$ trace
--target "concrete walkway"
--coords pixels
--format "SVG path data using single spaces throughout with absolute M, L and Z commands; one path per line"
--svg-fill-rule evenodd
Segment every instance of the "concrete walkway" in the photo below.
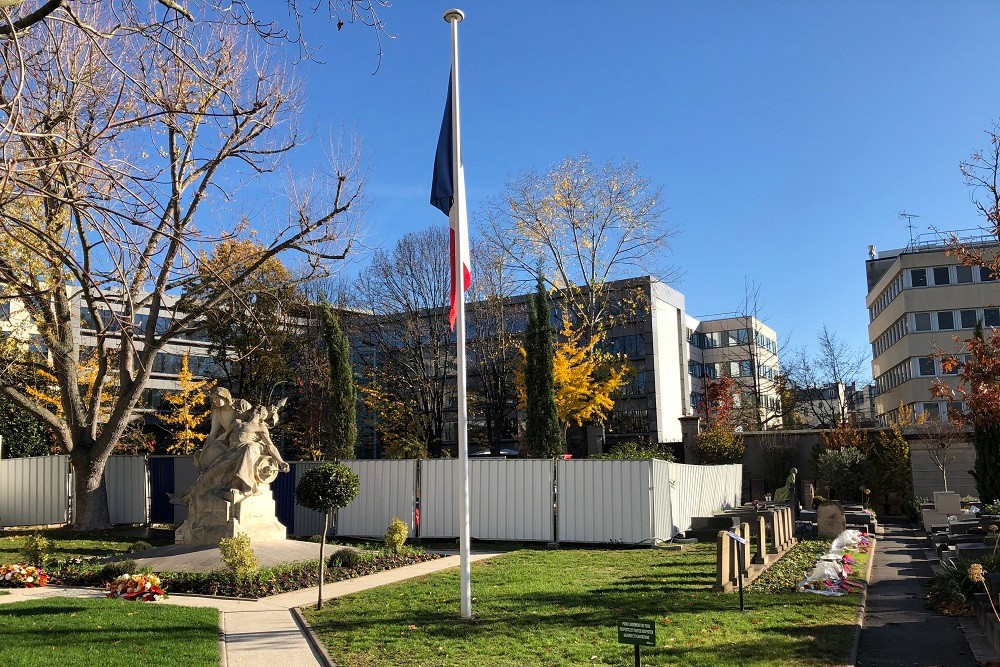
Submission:
M 940 615 L 926 606 L 924 585 L 933 575 L 922 550 L 927 538 L 913 529 L 890 524 L 879 538 L 867 601 L 867 609 L 860 642 L 857 667 L 975 667 L 976 663 L 961 627 L 960 619 Z
M 212 607 L 220 611 L 220 650 L 222 667 L 250 667 L 264 665 L 287 667 L 313 667 L 323 664 L 315 653 L 293 617 L 291 609 L 317 603 L 318 588 L 308 588 L 272 596 L 256 601 L 234 600 L 181 595 L 174 595 L 157 603 L 196 607 Z M 456 567 L 460 564 L 458 556 L 447 556 L 442 558 L 339 582 L 324 584 L 324 600 L 330 599 Z M 10 589 L 11 595 L 0 596 L 0 604 L 47 597 L 104 597 L 100 590 L 51 586 L 31 589 Z M 472 554 L 472 562 L 489 558 L 498 553 Z

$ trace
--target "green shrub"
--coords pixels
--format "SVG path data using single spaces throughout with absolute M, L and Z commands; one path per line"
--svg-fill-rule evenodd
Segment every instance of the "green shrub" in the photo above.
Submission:
M 408 536 L 408 528 L 406 524 L 397 517 L 394 517 L 390 523 L 385 534 L 384 541 L 385 548 L 392 553 L 398 553 L 404 544 Z
M 717 425 L 698 434 L 695 439 L 695 449 L 701 464 L 712 465 L 741 463 L 745 450 L 745 444 L 742 438 L 731 429 L 721 425 Z
M 859 481 L 866 479 L 868 471 L 868 463 L 859 448 L 851 446 L 840 449 L 830 449 L 820 452 L 816 457 L 814 465 L 814 473 L 821 479 L 827 482 L 838 499 L 847 499 L 848 493 L 853 497 L 860 497 Z
M 334 552 L 328 559 L 327 563 L 328 567 L 333 568 L 339 567 L 346 568 L 353 568 L 368 560 L 367 556 L 352 548 L 341 548 Z
M 311 468 L 303 474 L 295 490 L 296 504 L 314 511 L 324 513 L 332 509 L 345 507 L 357 496 L 360 486 L 360 478 L 346 466 L 341 464 L 325 463 Z
M 45 565 L 48 559 L 52 545 L 41 533 L 37 532 L 27 537 L 20 551 L 22 557 L 26 564 L 40 567 Z
M 1000 515 L 1000 500 L 998 500 L 987 504 L 982 507 L 982 514 L 991 515 Z
M 244 533 L 240 533 L 236 537 L 220 539 L 219 548 L 223 562 L 229 572 L 239 577 L 244 577 L 256 573 L 259 568 L 259 562 L 251 546 L 250 537 Z
M 673 462 L 675 458 L 672 452 L 657 444 L 630 441 L 614 445 L 607 453 L 588 457 L 593 459 L 612 460 L 644 460 L 653 458 Z
M 152 549 L 153 545 L 145 541 L 140 540 L 132 544 L 129 548 L 129 553 L 136 553 Z
M 100 580 L 107 582 L 112 581 L 118 577 L 125 574 L 132 574 L 137 572 L 137 565 L 136 561 L 129 559 L 109 563 L 103 566 L 100 571 Z

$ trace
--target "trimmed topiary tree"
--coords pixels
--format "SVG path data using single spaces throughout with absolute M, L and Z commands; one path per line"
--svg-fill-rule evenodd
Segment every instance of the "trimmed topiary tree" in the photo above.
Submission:
M 322 593 L 324 574 L 324 554 L 325 540 L 329 530 L 330 517 L 333 510 L 345 507 L 356 498 L 359 492 L 360 482 L 358 475 L 342 464 L 324 463 L 310 469 L 302 476 L 295 490 L 296 503 L 305 508 L 324 514 L 324 529 L 320 541 L 319 586 L 317 609 L 322 609 Z

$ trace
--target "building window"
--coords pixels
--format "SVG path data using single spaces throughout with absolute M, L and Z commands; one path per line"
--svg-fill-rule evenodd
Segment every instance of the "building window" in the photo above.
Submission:
M 980 282 L 988 282 L 995 281 L 996 277 L 989 267 L 979 267 L 980 275 Z
M 938 420 L 940 420 L 941 411 L 938 403 L 922 403 L 922 409 L 923 413 L 927 415 L 927 418 Z
M 935 362 L 933 358 L 925 357 L 918 358 L 918 374 L 925 377 L 935 375 Z
M 751 362 L 749 360 L 739 361 L 740 377 L 752 377 L 753 373 Z
M 956 267 L 956 282 L 959 284 L 973 283 L 973 268 L 969 266 L 960 265 Z
M 919 332 L 924 331 L 931 331 L 931 313 L 915 313 L 914 315 L 915 331 Z
M 911 269 L 910 272 L 911 287 L 924 287 L 928 285 L 926 269 Z
M 976 310 L 962 310 L 960 313 L 960 320 L 961 328 L 966 329 L 971 329 L 975 328 L 977 321 Z
M 946 285 L 950 284 L 949 267 L 936 267 L 933 269 L 934 285 Z
M 938 330 L 952 330 L 955 328 L 954 323 L 954 313 L 951 311 L 940 311 L 936 313 L 937 317 Z
M 1000 308 L 985 308 L 983 312 L 983 318 L 984 326 L 991 327 L 1000 327 Z

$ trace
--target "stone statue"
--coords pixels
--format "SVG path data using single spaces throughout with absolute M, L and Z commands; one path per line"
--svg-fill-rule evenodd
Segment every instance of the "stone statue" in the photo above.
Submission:
M 187 493 L 171 498 L 174 503 L 187 505 L 188 517 L 175 533 L 175 541 L 179 543 L 200 544 L 217 544 L 220 539 L 246 533 L 255 541 L 285 540 L 287 530 L 276 518 L 274 501 L 269 487 L 280 472 L 288 471 L 289 467 L 271 440 L 269 428 L 278 424 L 278 414 L 285 401 L 269 406 L 253 406 L 245 400 L 233 400 L 228 390 L 216 387 L 211 394 L 212 420 L 210 433 L 201 449 L 193 456 L 199 478 Z
M 791 498 L 793 493 L 797 475 L 797 469 L 792 467 L 786 481 L 786 485 L 776 490 L 774 497 L 774 501 L 783 501 L 788 502 Z

